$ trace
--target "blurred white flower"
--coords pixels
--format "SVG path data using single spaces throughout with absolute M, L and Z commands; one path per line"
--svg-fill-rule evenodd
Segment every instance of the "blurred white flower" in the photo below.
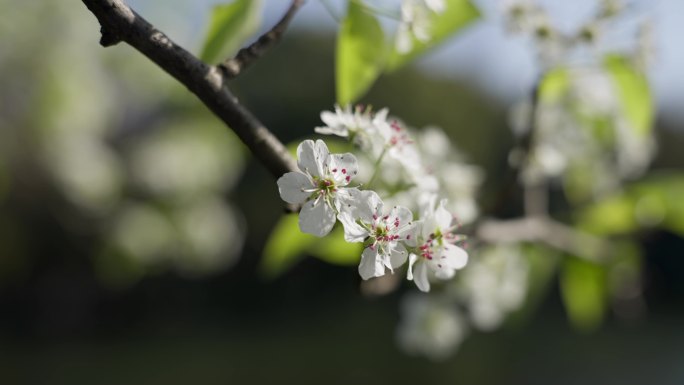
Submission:
M 429 41 L 431 37 L 432 15 L 444 12 L 447 6 L 444 0 L 403 0 L 401 6 L 401 20 L 397 30 L 395 46 L 398 52 L 403 53 L 409 52 L 413 47 L 413 39 L 423 42 Z
M 173 224 L 178 233 L 177 237 L 181 244 L 177 254 L 176 264 L 183 272 L 193 275 L 210 273 L 232 265 L 240 254 L 244 238 L 244 223 L 232 208 L 215 196 L 206 198 L 187 204 L 172 211 L 170 217 Z
M 123 178 L 123 171 L 119 159 L 113 151 L 98 139 L 76 134 L 72 135 L 64 134 L 54 138 L 45 149 L 46 165 L 53 173 L 59 186 L 72 203 L 84 209 L 96 212 L 105 212 L 115 207 L 120 197 Z
M 498 328 L 509 313 L 519 308 L 526 296 L 529 267 L 527 261 L 517 246 L 511 244 L 488 246 L 473 257 L 467 268 L 460 275 L 459 287 L 466 302 L 472 323 L 480 330 L 489 331 Z
M 114 245 L 128 257 L 145 266 L 158 264 L 178 249 L 177 235 L 169 218 L 157 209 L 151 206 L 140 203 L 129 203 L 122 205 L 114 220 L 112 229 L 110 233 Z
M 427 127 L 416 134 L 416 141 L 417 147 L 422 155 L 423 173 L 423 191 L 438 193 L 449 201 L 447 209 L 454 213 L 460 223 L 465 224 L 473 222 L 479 213 L 479 209 L 475 197 L 477 191 L 483 179 L 483 172 L 479 167 L 466 164 L 462 161 L 458 150 L 452 147 L 449 137 L 440 129 L 436 127 Z M 431 189 L 430 183 L 436 187 Z M 432 181 L 427 180 L 432 177 Z
M 397 339 L 400 347 L 409 354 L 422 355 L 434 360 L 443 360 L 455 351 L 467 335 L 467 324 L 453 303 L 444 301 L 437 297 L 431 295 L 413 294 L 403 298 L 401 305 L 401 317 L 397 332 Z
M 144 137 L 133 146 L 130 152 L 130 168 L 134 181 L 146 191 L 155 195 L 176 200 L 191 200 L 198 196 L 230 188 L 235 184 L 242 173 L 244 162 L 240 149 L 226 132 L 210 125 L 190 121 L 180 122 Z

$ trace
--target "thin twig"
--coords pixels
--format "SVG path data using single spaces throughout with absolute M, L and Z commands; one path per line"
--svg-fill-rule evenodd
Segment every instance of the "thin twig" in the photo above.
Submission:
M 111 46 L 123 41 L 135 48 L 184 85 L 193 93 L 215 114 L 236 133 L 254 155 L 276 178 L 287 172 L 296 170 L 296 163 L 285 147 L 252 113 L 239 103 L 237 99 L 226 86 L 227 78 L 217 67 L 208 65 L 178 45 L 136 13 L 121 0 L 81 0 L 97 18 L 101 27 L 102 37 L 100 43 L 104 46 Z
M 247 47 L 241 49 L 234 58 L 227 59 L 218 66 L 224 73 L 227 78 L 235 78 L 264 54 L 269 49 L 277 43 L 281 38 L 298 9 L 304 4 L 304 0 L 293 0 L 285 14 L 277 24 L 270 30 L 261 36 L 254 43 Z

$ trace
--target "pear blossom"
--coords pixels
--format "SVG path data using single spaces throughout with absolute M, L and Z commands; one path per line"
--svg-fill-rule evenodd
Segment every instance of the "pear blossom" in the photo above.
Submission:
M 299 205 L 303 204 L 299 217 L 299 224 L 301 231 L 321 237 L 329 233 L 336 222 L 336 216 L 345 200 L 355 188 L 346 188 L 358 172 L 357 161 L 354 155 L 350 153 L 340 154 L 330 154 L 326 145 L 322 140 L 306 140 L 298 146 L 297 152 L 299 172 L 290 172 L 283 175 L 277 182 L 281 198 L 288 203 Z
M 327 125 L 314 128 L 316 133 L 327 135 L 334 135 L 350 139 L 361 147 L 368 149 L 372 144 L 373 140 L 373 136 L 377 135 L 377 127 L 386 123 L 388 111 L 386 108 L 374 113 L 370 107 L 365 108 L 360 105 L 355 106 L 353 112 L 351 105 L 346 105 L 343 110 L 340 106 L 336 105 L 335 112 L 325 111 L 321 113 L 321 120 Z
M 410 210 L 400 206 L 394 206 L 388 211 L 384 211 L 384 204 L 375 191 L 357 191 L 350 191 L 351 198 L 347 206 L 342 208 L 338 219 L 343 223 L 346 242 L 364 242 L 365 248 L 362 254 L 359 272 L 363 280 L 384 275 L 386 268 L 392 271 L 407 262 L 408 254 L 406 246 L 412 247 L 416 245 L 415 240 L 415 233 L 416 223 Z
M 453 217 L 445 208 L 446 201 L 442 200 L 436 209 L 428 208 L 418 234 L 418 248 L 409 255 L 409 266 L 407 278 L 414 281 L 419 289 L 424 292 L 428 292 L 430 288 L 429 275 L 444 280 L 451 279 L 454 275 L 456 270 L 463 268 L 468 260 L 468 253 L 463 249 L 455 244 L 462 240 L 461 236 L 454 234 L 452 225 Z

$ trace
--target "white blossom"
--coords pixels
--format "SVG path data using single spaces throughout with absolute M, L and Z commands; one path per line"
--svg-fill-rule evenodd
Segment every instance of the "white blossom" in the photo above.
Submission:
M 401 348 L 408 353 L 423 355 L 434 360 L 441 360 L 446 358 L 454 352 L 467 335 L 467 322 L 461 315 L 453 302 L 447 301 L 433 296 L 413 294 L 403 298 L 401 305 L 401 319 L 397 331 L 397 339 Z
M 408 279 L 413 280 L 421 291 L 428 292 L 430 288 L 429 276 L 444 280 L 451 279 L 454 275 L 456 270 L 461 269 L 465 266 L 468 260 L 468 253 L 463 249 L 455 244 L 462 238 L 452 233 L 453 229 L 452 225 L 453 217 L 444 207 L 447 202 L 441 201 L 437 208 L 429 208 L 420 225 L 420 230 L 418 234 L 418 249 L 410 254 L 409 259 Z
M 356 157 L 352 153 L 340 154 L 330 154 L 327 147 L 323 141 L 306 140 L 299 145 L 297 151 L 299 172 L 288 172 L 277 181 L 281 198 L 285 201 L 292 204 L 303 204 L 299 218 L 299 225 L 302 232 L 309 233 L 321 237 L 329 233 L 336 222 L 336 216 L 343 202 L 355 188 L 345 188 L 358 172 Z
M 403 0 L 401 6 L 401 21 L 398 27 L 395 44 L 398 52 L 403 53 L 409 52 L 413 47 L 413 39 L 423 42 L 429 41 L 431 37 L 432 15 L 444 12 L 446 8 L 446 3 L 442 0 Z
M 507 315 L 520 307 L 527 293 L 529 266 L 517 245 L 511 244 L 503 244 L 484 249 L 463 272 L 460 283 L 472 322 L 480 330 L 490 331 L 500 326 Z
M 340 212 L 339 219 L 344 227 L 346 242 L 364 242 L 365 246 L 359 267 L 359 273 L 364 280 L 384 275 L 386 268 L 392 271 L 406 262 L 408 255 L 407 247 L 415 246 L 415 232 L 416 224 L 413 220 L 413 215 L 409 209 L 399 206 L 394 206 L 388 211 L 384 211 L 384 204 L 375 191 L 361 191 L 357 190 L 350 192 L 350 198 Z
M 326 135 L 334 135 L 347 138 L 366 150 L 371 149 L 377 133 L 379 125 L 387 124 L 386 121 L 388 110 L 383 109 L 373 113 L 371 108 L 358 105 L 352 110 L 352 106 L 346 105 L 343 110 L 340 106 L 336 105 L 334 112 L 328 111 L 321 112 L 321 120 L 326 124 L 315 128 L 315 132 Z

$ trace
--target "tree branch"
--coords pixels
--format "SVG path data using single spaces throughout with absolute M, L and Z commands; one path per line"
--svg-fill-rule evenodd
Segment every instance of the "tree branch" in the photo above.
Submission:
M 293 0 L 285 15 L 281 19 L 273 28 L 263 35 L 255 42 L 249 46 L 241 49 L 234 58 L 228 59 L 218 66 L 224 73 L 226 77 L 231 78 L 237 77 L 241 72 L 252 64 L 264 54 L 269 49 L 277 43 L 281 38 L 298 9 L 304 4 L 304 0 Z
M 567 252 L 575 256 L 598 262 L 606 261 L 606 254 L 609 249 L 609 244 L 605 240 L 583 232 L 575 230 L 571 227 L 547 217 L 526 217 L 521 219 L 503 220 L 485 220 L 476 228 L 476 237 L 482 241 L 494 243 L 519 242 L 540 242 L 559 250 Z
M 175 43 L 136 13 L 121 0 L 81 0 L 97 18 L 101 26 L 102 37 L 100 43 L 105 47 L 117 44 L 122 41 L 127 43 L 143 54 L 185 86 L 193 93 L 216 115 L 233 130 L 262 164 L 276 177 L 296 169 L 296 163 L 282 143 L 248 110 L 242 106 L 226 86 L 226 77 L 217 67 L 208 65 Z

